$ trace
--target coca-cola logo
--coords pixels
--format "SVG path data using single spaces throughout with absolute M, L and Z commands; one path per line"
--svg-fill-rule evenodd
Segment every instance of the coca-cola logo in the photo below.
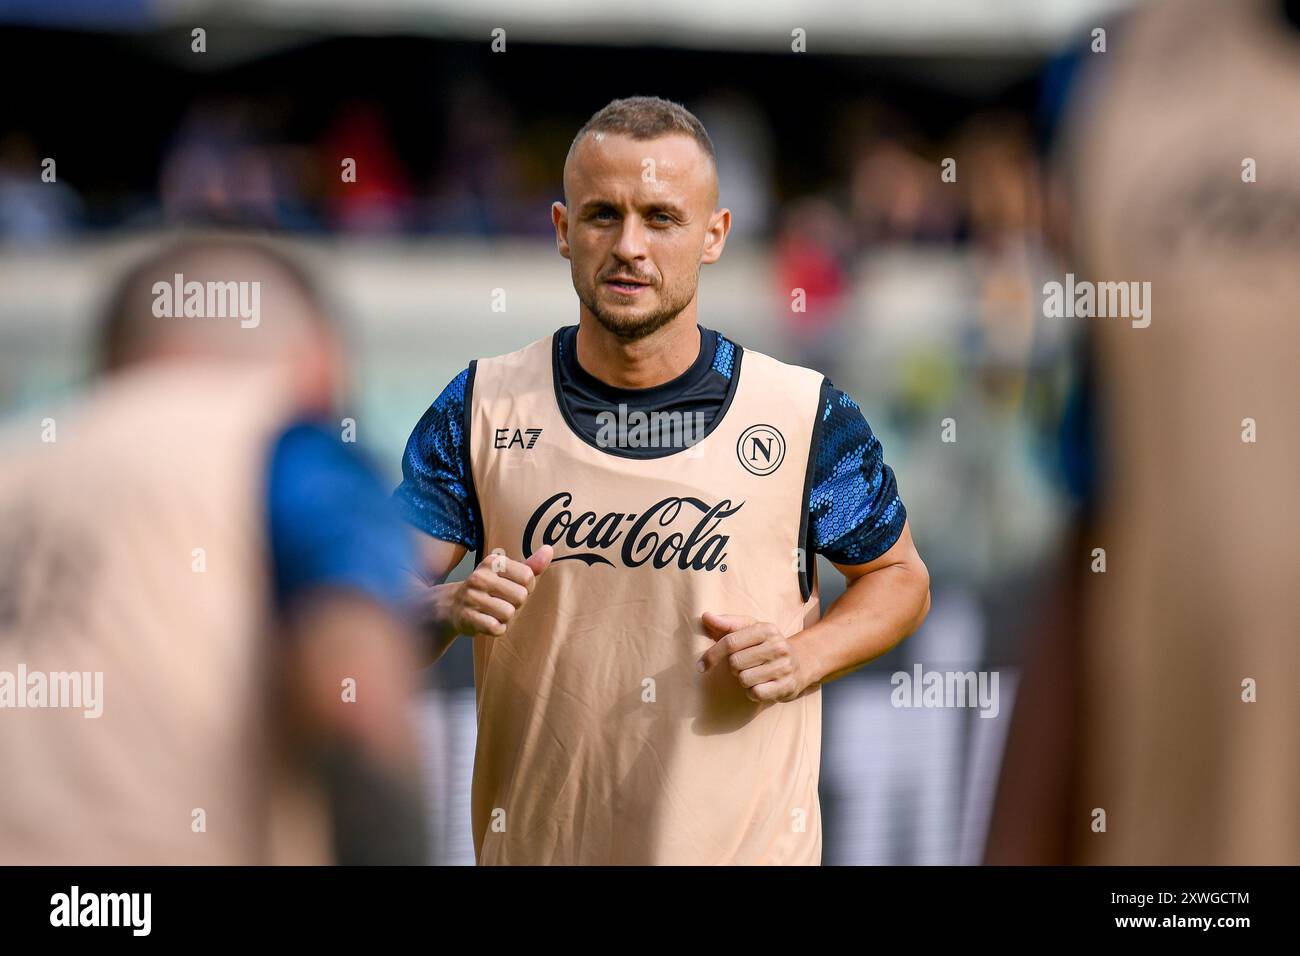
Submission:
M 715 533 L 722 521 L 740 510 L 744 502 L 735 505 L 727 498 L 712 506 L 694 497 L 666 497 L 638 513 L 609 512 L 601 516 L 590 510 L 576 514 L 570 507 L 573 495 L 566 491 L 551 496 L 538 506 L 524 528 L 522 548 L 525 559 L 543 545 L 551 545 L 557 551 L 554 561 L 579 560 L 590 566 L 597 564 L 614 565 L 607 554 L 614 555 L 626 567 L 638 567 L 649 562 L 657 570 L 673 565 L 683 570 L 726 571 L 725 557 L 729 536 Z M 695 523 L 687 532 L 677 520 L 684 515 Z M 664 534 L 675 523 L 678 529 Z

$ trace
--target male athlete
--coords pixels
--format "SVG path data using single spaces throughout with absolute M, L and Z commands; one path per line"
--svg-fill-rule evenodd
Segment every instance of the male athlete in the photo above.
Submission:
M 86 392 L 48 418 L 48 441 L 22 416 L 0 428 L 0 751 L 5 757 L 0 799 L 0 865 L 241 865 L 275 863 L 415 863 L 424 859 L 418 756 L 407 710 L 416 636 L 403 616 L 410 534 L 392 512 L 383 483 L 329 426 L 345 367 L 339 338 L 311 276 L 272 245 L 233 235 L 195 235 L 166 244 L 131 267 L 116 284 L 102 330 L 102 372 Z M 188 311 L 195 300 L 231 305 L 237 288 L 256 289 L 258 323 Z M 185 314 L 160 318 L 158 295 L 181 276 L 187 289 Z M 73 708 L 57 707 L 54 689 L 71 681 Z
M 408 440 L 397 498 L 409 521 L 423 531 L 420 606 L 438 656 L 459 635 L 473 635 L 479 731 L 472 791 L 473 836 L 479 864 L 820 864 L 820 685 L 884 653 L 917 628 L 929 608 L 928 573 L 914 547 L 892 473 L 857 405 L 817 373 L 746 349 L 697 323 L 698 268 L 720 259 L 731 222 L 730 210 L 717 208 L 719 186 L 712 143 L 697 118 L 677 104 L 649 96 L 610 102 L 579 131 L 565 163 L 564 202 L 553 205 L 553 223 L 580 302 L 579 323 L 506 355 L 474 361 L 435 400 Z M 821 619 L 813 551 L 824 553 L 850 585 Z M 471 547 L 478 565 L 463 583 L 442 584 Z M 662 428 L 621 426 L 655 413 Z M 705 426 L 688 441 L 678 423 L 698 420 Z

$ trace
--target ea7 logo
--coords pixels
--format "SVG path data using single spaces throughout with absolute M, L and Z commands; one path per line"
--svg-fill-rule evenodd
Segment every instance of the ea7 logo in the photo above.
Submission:
M 494 447 L 498 449 L 519 447 L 527 450 L 533 448 L 542 432 L 541 428 L 516 429 L 498 428 L 495 432 Z

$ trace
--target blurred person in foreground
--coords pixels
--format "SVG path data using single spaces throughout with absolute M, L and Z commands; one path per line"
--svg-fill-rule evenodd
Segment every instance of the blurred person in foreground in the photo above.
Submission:
M 1025 665 L 986 854 L 989 862 L 1145 865 L 1300 864 L 1300 510 L 1294 489 L 1300 469 L 1300 330 L 1294 317 L 1300 294 L 1300 126 L 1300 2 L 1271 0 L 1182 0 L 1144 7 L 1109 33 L 1109 48 L 1079 85 L 1063 148 L 1080 282 L 1150 282 L 1144 317 L 1085 317 L 1095 382 L 1088 401 L 1095 438 L 1082 473 L 1088 513 L 1066 571 L 1057 612 Z
M 374 473 L 323 424 L 341 387 L 344 367 L 339 341 L 308 275 L 271 246 L 233 238 L 193 237 L 168 246 L 129 270 L 114 291 L 102 331 L 102 375 L 85 394 L 38 425 L 15 422 L 0 439 L 0 748 L 5 757 L 5 785 L 0 788 L 0 864 L 211 864 L 420 862 L 425 850 L 414 749 L 405 707 L 414 671 L 410 633 L 396 609 L 410 542 Z
M 820 864 L 822 835 L 818 790 L 821 736 L 821 685 L 883 654 L 915 630 L 929 609 L 928 572 L 917 553 L 893 474 L 858 405 L 816 372 L 750 350 L 697 322 L 699 269 L 721 257 L 732 216 L 718 205 L 719 181 L 711 141 L 698 119 L 680 105 L 654 97 L 632 97 L 607 104 L 577 133 L 564 166 L 564 200 L 551 207 L 559 253 L 570 263 L 579 322 L 507 354 L 476 360 L 447 386 L 418 423 L 407 446 L 397 497 L 411 523 L 423 532 L 418 602 L 439 655 L 460 635 L 473 636 L 478 729 L 472 796 L 473 835 L 479 864 Z M 851 584 L 822 618 L 814 553 L 823 552 Z M 444 583 L 469 549 L 476 550 L 474 570 L 464 582 Z

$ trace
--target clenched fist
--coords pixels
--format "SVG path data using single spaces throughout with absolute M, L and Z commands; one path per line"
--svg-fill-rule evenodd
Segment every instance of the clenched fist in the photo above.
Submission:
M 746 616 L 705 612 L 702 621 L 716 642 L 698 661 L 698 670 L 704 672 L 724 661 L 751 701 L 756 702 L 781 702 L 796 699 L 811 683 L 798 644 L 787 639 L 775 625 Z
M 511 560 L 499 548 L 486 556 L 470 575 L 453 589 L 448 616 L 456 634 L 501 636 L 505 634 L 511 620 L 523 606 L 533 591 L 538 577 L 550 564 L 554 553 L 551 545 L 545 545 L 523 562 Z

